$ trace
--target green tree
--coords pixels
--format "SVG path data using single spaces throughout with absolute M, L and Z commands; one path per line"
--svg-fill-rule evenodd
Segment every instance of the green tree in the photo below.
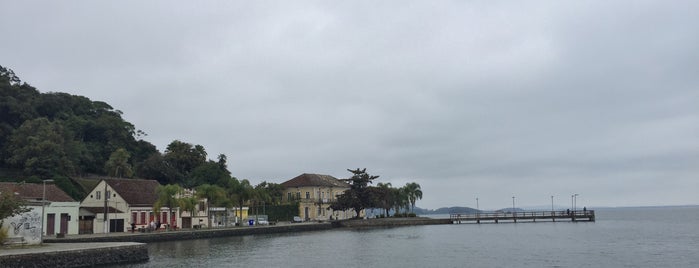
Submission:
M 212 161 L 208 161 L 196 167 L 192 171 L 189 177 L 190 179 L 184 187 L 193 187 L 197 185 L 208 184 L 216 184 L 220 181 L 227 180 L 230 176 L 230 172 L 222 168 L 222 167 L 219 163 Z
M 161 185 L 157 187 L 156 191 L 157 199 L 153 205 L 154 210 L 157 214 L 163 206 L 169 208 L 169 215 L 173 215 L 172 212 L 174 208 L 179 207 L 180 203 L 179 198 L 183 192 L 183 188 L 178 185 L 174 184 L 167 185 Z
M 184 175 L 182 174 L 176 169 L 167 164 L 163 156 L 156 152 L 144 161 L 140 163 L 136 166 L 136 176 L 144 178 L 156 179 L 159 183 L 164 185 L 169 184 L 179 183 L 184 181 Z
M 194 145 L 176 140 L 168 145 L 165 151 L 164 158 L 167 164 L 177 170 L 182 174 L 188 177 L 194 168 L 195 168 L 205 163 L 207 154 L 203 146 L 199 145 Z
M 226 191 L 221 186 L 215 185 L 204 184 L 197 187 L 196 190 L 196 197 L 203 198 L 207 199 L 209 206 L 219 207 L 222 206 L 227 208 L 231 206 L 231 202 L 226 196 Z M 211 217 L 207 217 L 208 219 L 208 224 L 207 226 L 211 227 Z M 208 216 L 208 210 L 207 213 Z
M 14 192 L 8 191 L 0 191 L 0 227 L 3 226 L 4 219 L 29 211 L 29 209 L 25 207 L 25 202 L 21 199 L 15 196 Z
M 244 204 L 246 204 L 249 200 L 253 198 L 254 194 L 254 187 L 250 184 L 248 180 L 244 179 L 240 181 L 234 180 L 231 186 L 233 186 L 228 190 L 230 191 L 231 199 L 235 201 L 239 208 L 238 212 L 240 213 L 239 218 L 242 224 L 243 218 L 243 214 L 242 209 Z
M 284 192 L 284 188 L 281 184 L 273 183 L 269 183 L 264 181 L 255 186 L 255 190 L 260 192 L 259 196 L 264 196 L 266 200 L 263 200 L 269 204 L 277 205 L 281 204 L 283 197 Z
M 405 192 L 405 193 L 411 206 L 411 212 L 415 211 L 414 210 L 415 204 L 418 199 L 422 199 L 423 195 L 420 185 L 414 182 L 410 182 L 412 183 L 408 183 L 404 186 Z
M 105 169 L 111 177 L 118 177 L 120 178 L 125 177 L 129 178 L 133 175 L 133 171 L 131 166 L 128 161 L 131 155 L 123 148 L 119 148 L 111 154 L 109 159 L 105 165 Z
M 67 143 L 63 126 L 50 122 L 46 117 L 27 121 L 16 130 L 11 137 L 7 151 L 12 155 L 7 161 L 12 166 L 23 169 L 27 175 L 36 175 L 44 177 L 51 177 L 54 175 L 70 175 L 74 173 L 74 167 L 73 163 L 69 158 L 66 152 Z
M 193 197 L 183 197 L 178 199 L 178 205 L 182 210 L 183 211 L 189 212 L 191 216 L 195 216 L 196 207 L 198 204 L 199 200 L 195 197 L 191 196 Z
M 368 187 L 371 182 L 380 176 L 373 176 L 366 173 L 366 169 L 358 169 L 354 170 L 348 169 L 349 172 L 353 173 L 353 177 L 343 180 L 350 184 L 350 189 L 340 195 L 335 203 L 331 204 L 331 209 L 336 210 L 342 210 L 344 211 L 350 208 L 354 209 L 356 214 L 355 218 L 360 218 L 360 211 L 373 205 L 373 197 Z
M 379 207 L 384 210 L 385 217 L 389 217 L 389 211 L 393 206 L 395 202 L 394 189 L 390 183 L 378 183 L 376 189 L 374 190 L 375 200 L 375 204 Z

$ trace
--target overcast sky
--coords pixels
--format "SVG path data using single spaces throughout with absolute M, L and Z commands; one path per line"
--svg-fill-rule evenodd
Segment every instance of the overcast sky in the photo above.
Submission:
M 10 68 L 22 79 L 43 92 L 64 92 L 108 102 L 162 151 L 174 139 L 204 146 L 212 160 L 219 154 L 227 155 L 231 172 L 236 178 L 280 183 L 303 173 L 320 173 L 346 179 L 350 174 L 346 169 L 362 168 L 397 187 L 413 181 L 421 185 L 425 197 L 416 204 L 420 207 L 468 206 L 488 209 L 509 208 L 515 195 L 517 206 L 550 206 L 552 194 L 557 206 L 570 206 L 571 194 L 578 193 L 577 206 L 699 205 L 699 10 L 699 1 L 332 1 L 159 1 L 0 1 L 0 65 Z

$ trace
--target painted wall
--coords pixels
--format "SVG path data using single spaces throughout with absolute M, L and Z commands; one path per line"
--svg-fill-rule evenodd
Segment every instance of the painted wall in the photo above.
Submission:
M 41 241 L 42 226 L 41 221 L 41 206 L 28 206 L 31 210 L 22 214 L 4 219 L 3 226 L 1 227 L 8 229 L 8 238 L 18 238 L 23 237 L 25 242 L 28 244 L 39 244 Z
M 79 210 L 80 202 L 51 202 L 46 205 L 44 209 L 45 210 L 43 234 L 47 236 L 47 232 L 49 229 L 48 224 L 50 224 L 48 221 L 48 215 L 53 214 L 55 219 L 53 226 L 54 234 L 61 233 L 61 214 L 68 214 L 69 219 L 67 222 L 67 234 L 79 234 Z M 41 207 L 38 207 L 38 212 L 41 212 Z

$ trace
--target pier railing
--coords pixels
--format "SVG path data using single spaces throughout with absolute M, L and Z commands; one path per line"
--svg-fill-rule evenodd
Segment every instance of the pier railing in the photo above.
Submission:
M 471 222 L 475 222 L 480 223 L 481 221 L 490 222 L 511 221 L 515 222 L 519 221 L 523 221 L 550 220 L 554 221 L 559 220 L 582 221 L 595 221 L 595 215 L 594 210 L 578 210 L 574 211 L 568 210 L 563 211 L 533 211 L 511 212 L 481 212 L 466 214 L 462 214 L 454 213 L 450 214 L 450 218 L 454 223 Z

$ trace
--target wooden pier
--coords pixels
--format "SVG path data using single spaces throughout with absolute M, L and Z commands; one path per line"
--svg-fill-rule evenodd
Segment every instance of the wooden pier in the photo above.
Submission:
M 554 221 L 568 221 L 575 222 L 580 221 L 595 222 L 595 215 L 594 210 L 583 210 L 571 211 L 567 210 L 565 211 L 539 211 L 509 212 L 492 212 L 468 214 L 450 214 L 450 218 L 453 224 L 468 223 L 482 223 L 521 222 Z

